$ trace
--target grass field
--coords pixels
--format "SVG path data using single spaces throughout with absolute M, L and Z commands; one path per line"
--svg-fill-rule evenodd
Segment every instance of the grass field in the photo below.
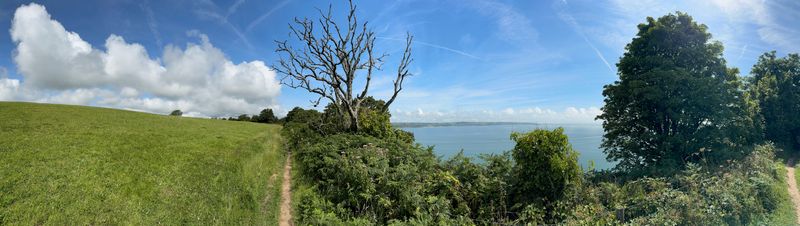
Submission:
M 165 116 L 111 109 L 61 105 L 0 102 L 0 225 L 13 224 L 85 225 L 90 224 L 129 224 L 142 225 L 165 224 L 187 224 L 198 225 L 221 224 L 273 225 L 277 221 L 280 198 L 280 174 L 284 160 L 278 126 L 253 123 Z
M 796 217 L 794 211 L 794 207 L 791 201 L 791 198 L 788 192 L 785 178 L 779 181 L 779 184 L 773 185 L 772 188 L 774 193 L 781 197 L 780 202 L 776 204 L 778 208 L 772 212 L 765 223 L 765 225 L 794 225 L 796 221 Z M 775 166 L 782 175 L 786 175 L 786 170 L 784 166 L 783 162 L 779 161 Z

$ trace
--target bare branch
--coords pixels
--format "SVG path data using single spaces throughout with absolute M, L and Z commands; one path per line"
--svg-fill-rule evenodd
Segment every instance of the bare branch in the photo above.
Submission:
M 333 17 L 331 4 L 327 10 L 317 9 L 321 16 L 316 20 L 294 18 L 294 22 L 289 24 L 290 35 L 302 48 L 296 49 L 291 46 L 288 41 L 276 41 L 276 52 L 283 55 L 273 67 L 278 73 L 282 74 L 281 83 L 291 88 L 302 89 L 318 95 L 317 99 L 310 102 L 317 107 L 323 99 L 328 100 L 335 105 L 339 114 L 348 116 L 351 129 L 358 130 L 358 118 L 359 110 L 363 101 L 367 97 L 374 72 L 381 69 L 386 54 L 375 54 L 375 34 L 368 26 L 368 22 L 359 22 L 356 13 L 356 5 L 349 1 L 349 10 L 345 27 L 341 27 Z M 412 37 L 409 33 L 407 40 L 406 47 L 398 69 L 397 77 L 394 81 L 394 93 L 384 107 L 385 111 L 402 89 L 402 84 L 405 78 L 410 75 L 407 68 L 411 62 L 411 49 Z M 365 76 L 365 82 L 362 90 L 354 95 L 354 85 L 360 76 Z
M 409 33 L 407 33 L 406 46 L 400 63 L 398 67 L 397 76 L 394 82 L 394 90 L 393 94 L 389 100 L 388 100 L 384 106 L 384 111 L 388 111 L 388 107 L 393 103 L 400 91 L 402 91 L 402 84 L 405 78 L 411 75 L 408 71 L 408 67 L 413 60 L 411 57 L 411 45 L 413 40 L 413 36 Z

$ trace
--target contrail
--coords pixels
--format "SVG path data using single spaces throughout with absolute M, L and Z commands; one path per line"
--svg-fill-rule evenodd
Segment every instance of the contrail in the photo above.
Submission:
M 740 62 L 741 59 L 746 51 L 748 47 L 748 45 L 744 45 L 742 48 L 740 53 L 736 60 L 737 63 Z
M 616 73 L 616 72 L 609 62 L 605 58 L 599 50 L 591 43 L 581 27 L 577 22 L 575 18 L 570 15 L 566 10 L 562 10 L 557 13 L 561 19 L 573 28 L 584 40 L 593 50 L 596 54 L 603 62 L 612 73 Z M 566 0 L 562 1 L 566 6 Z
M 483 59 L 474 55 L 458 50 L 439 45 L 434 44 L 415 40 L 414 43 L 439 49 L 447 51 L 454 53 L 471 58 L 483 61 Z M 375 37 L 379 39 L 398 41 L 406 41 L 403 39 L 391 38 L 383 37 Z
M 265 20 L 272 14 L 276 11 L 282 8 L 290 2 L 292 1 L 290 0 L 286 0 L 279 3 L 276 6 L 260 16 L 249 24 L 248 25 L 245 30 L 246 33 L 252 30 L 255 26 L 259 24 Z

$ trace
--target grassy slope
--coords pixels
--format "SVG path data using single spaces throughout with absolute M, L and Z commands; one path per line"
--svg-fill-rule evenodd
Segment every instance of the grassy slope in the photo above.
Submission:
M 0 224 L 14 223 L 29 224 L 94 224 L 117 223 L 142 225 L 163 224 L 273 224 L 277 222 L 279 200 L 280 176 L 270 179 L 273 174 L 279 173 L 284 162 L 278 126 L 243 122 L 173 117 L 118 110 L 75 106 L 0 102 L 0 204 Z
M 777 194 L 781 197 L 783 197 L 777 205 L 779 207 L 768 216 L 768 223 L 772 225 L 794 225 L 796 221 L 796 217 L 794 211 L 794 207 L 787 189 L 787 183 L 785 178 L 786 172 L 784 165 L 780 159 L 775 166 L 782 175 L 784 175 L 780 181 L 780 183 L 772 186 L 773 192 Z

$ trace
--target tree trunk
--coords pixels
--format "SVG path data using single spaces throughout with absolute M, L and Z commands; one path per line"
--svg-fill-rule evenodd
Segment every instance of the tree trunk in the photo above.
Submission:
M 358 115 L 359 111 L 358 109 L 348 109 L 347 112 L 350 120 L 349 121 L 349 130 L 352 132 L 358 132 L 359 128 L 359 119 Z
M 355 117 L 351 117 L 350 124 L 350 130 L 353 132 L 358 132 L 359 128 L 359 121 L 357 116 Z

